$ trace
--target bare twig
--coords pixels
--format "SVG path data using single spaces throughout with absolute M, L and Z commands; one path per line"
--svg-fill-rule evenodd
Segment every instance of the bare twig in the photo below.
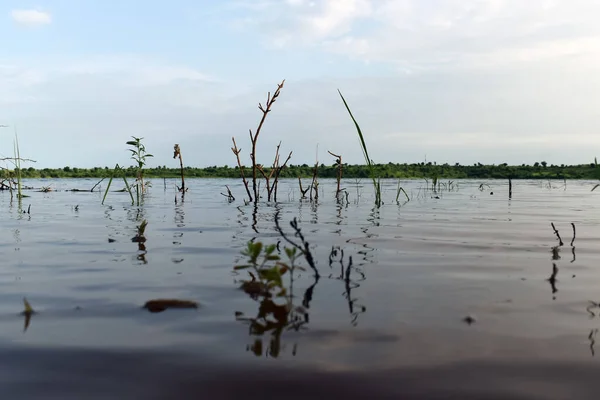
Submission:
M 260 102 L 258 108 L 263 114 L 258 126 L 254 135 L 251 130 L 249 130 L 250 138 L 252 146 L 251 158 L 252 164 L 252 179 L 254 198 L 255 202 L 258 202 L 258 190 L 256 178 L 257 176 L 256 149 L 257 140 L 264 123 L 266 119 L 267 115 L 271 110 L 272 105 L 276 100 L 280 93 L 280 90 L 284 87 L 285 79 L 278 85 L 278 87 L 271 97 L 271 92 L 268 93 L 267 100 L 264 107 Z
M 563 246 L 564 243 L 563 242 L 558 231 L 555 227 L 554 223 L 552 221 L 551 225 L 559 241 L 559 246 Z
M 232 202 L 235 201 L 235 198 L 232 193 L 228 186 L 229 185 L 225 185 L 225 186 L 227 190 L 227 194 L 221 193 L 220 194 L 228 198 L 228 202 Z
M 239 155 L 241 151 L 241 147 L 239 150 L 237 147 L 235 140 L 232 136 L 233 146 L 231 149 L 235 156 L 236 156 L 238 165 L 244 186 L 249 197 L 249 202 L 252 202 L 253 198 L 251 193 L 249 189 L 248 181 L 246 179 L 244 172 L 244 168 L 241 163 L 241 161 Z
M 342 176 L 342 171 L 343 167 L 342 163 L 342 159 L 341 155 L 337 155 L 333 153 L 330 151 L 328 151 L 329 154 L 336 158 L 336 164 L 338 165 L 337 176 L 336 175 L 337 180 L 336 199 L 338 199 L 341 188 L 340 187 Z
M 185 193 L 187 189 L 185 188 L 184 175 L 184 170 L 181 152 L 180 150 L 180 146 L 176 143 L 174 146 L 174 154 L 173 158 L 179 158 L 180 163 L 181 175 L 181 187 L 178 187 L 178 189 L 181 193 Z

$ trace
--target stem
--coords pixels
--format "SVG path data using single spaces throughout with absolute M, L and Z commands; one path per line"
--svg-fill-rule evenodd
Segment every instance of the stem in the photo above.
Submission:
M 264 108 L 260 102 L 258 107 L 263 113 L 255 134 L 253 135 L 251 129 L 249 132 L 252 145 L 251 159 L 252 163 L 252 180 L 254 197 L 254 201 L 258 202 L 259 197 L 256 179 L 257 175 L 256 150 L 256 146 L 258 137 L 265 121 L 268 113 L 269 113 L 272 105 L 276 100 L 280 93 L 280 91 L 284 84 L 285 80 L 283 80 L 281 84 L 278 84 L 278 88 L 274 93 L 272 97 L 269 91 L 266 104 L 266 108 Z

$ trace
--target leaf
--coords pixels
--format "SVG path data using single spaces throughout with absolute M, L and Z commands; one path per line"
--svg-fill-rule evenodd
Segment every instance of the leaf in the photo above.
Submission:
M 128 145 L 136 146 L 137 144 L 137 142 L 135 141 L 129 141 L 125 143 Z
M 290 259 L 294 258 L 297 249 L 294 246 L 293 248 L 285 247 L 284 249 L 286 253 L 286 254 Z
M 262 242 L 258 242 L 254 244 L 252 244 L 251 252 L 251 256 L 253 260 L 256 260 L 260 254 L 263 245 Z
M 277 255 L 268 255 L 270 256 L 266 256 L 266 260 L 270 260 L 271 261 L 276 260 L 274 261 L 279 260 L 280 260 L 280 257 Z
M 234 270 L 240 270 L 245 269 L 250 267 L 250 265 L 236 265 L 238 266 L 234 266 Z
M 275 251 L 276 247 L 275 243 L 270 245 L 268 245 L 265 249 L 265 253 L 269 255 Z
M 590 190 L 593 191 L 600 186 L 600 184 L 597 184 Z

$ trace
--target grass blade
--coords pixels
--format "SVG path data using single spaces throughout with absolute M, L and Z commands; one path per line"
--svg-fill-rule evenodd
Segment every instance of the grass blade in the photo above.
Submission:
M 376 199 L 375 201 L 377 206 L 381 206 L 381 198 L 380 181 L 376 178 L 375 173 L 374 166 L 370 157 L 369 157 L 367 148 L 362 131 L 358 123 L 352 113 L 347 103 L 340 90 L 338 88 L 338 92 L 356 128 L 359 137 L 362 150 L 367 164 L 369 168 L 371 178 L 374 186 Z

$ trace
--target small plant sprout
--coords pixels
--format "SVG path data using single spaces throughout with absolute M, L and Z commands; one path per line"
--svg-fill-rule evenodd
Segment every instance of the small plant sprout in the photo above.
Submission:
M 126 144 L 134 148 L 127 149 L 132 153 L 131 158 L 137 163 L 136 180 L 134 186 L 136 190 L 136 195 L 137 205 L 140 206 L 142 198 L 146 191 L 146 187 L 150 184 L 144 182 L 143 172 L 143 168 L 146 163 L 146 159 L 154 155 L 147 153 L 145 147 L 142 143 L 143 138 L 139 138 L 132 136 L 133 140 L 126 142 Z

